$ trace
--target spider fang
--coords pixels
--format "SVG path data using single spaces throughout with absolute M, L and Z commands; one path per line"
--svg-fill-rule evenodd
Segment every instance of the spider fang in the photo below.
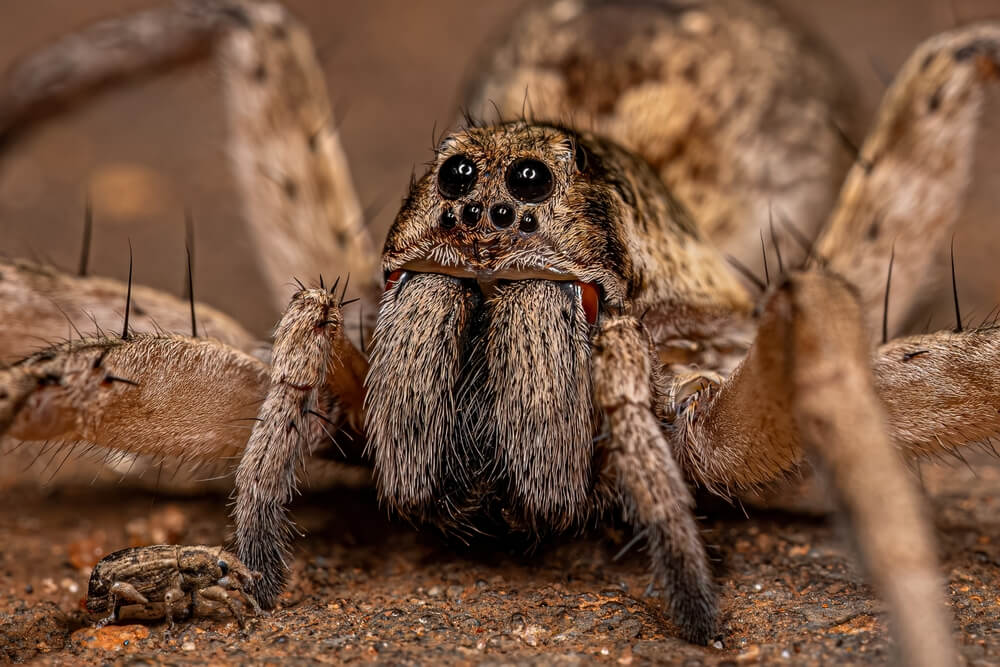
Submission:
M 599 313 L 599 294 L 597 286 L 593 283 L 587 283 L 580 281 L 575 281 L 574 285 L 577 296 L 583 308 L 588 324 L 596 324 Z

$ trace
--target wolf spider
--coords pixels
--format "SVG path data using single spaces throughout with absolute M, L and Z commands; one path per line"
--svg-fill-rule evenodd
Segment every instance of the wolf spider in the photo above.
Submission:
M 955 661 L 930 529 L 904 464 L 990 437 L 1000 428 L 995 326 L 888 340 L 888 272 L 894 315 L 916 306 L 924 272 L 941 258 L 966 190 L 984 89 L 1000 74 L 1000 25 L 984 24 L 942 33 L 918 47 L 888 90 L 867 141 L 847 159 L 836 124 L 838 88 L 824 59 L 769 9 L 747 2 L 667 3 L 554 2 L 523 12 L 469 88 L 467 123 L 439 142 L 426 173 L 414 179 L 378 258 L 355 196 L 307 31 L 278 4 L 205 0 L 110 20 L 54 44 L 13 66 L 0 93 L 0 131 L 10 139 L 51 103 L 76 99 L 114 80 L 215 50 L 223 74 L 233 157 L 249 228 L 276 299 L 285 304 L 287 280 L 333 268 L 344 278 L 293 293 L 268 349 L 227 316 L 191 300 L 191 325 L 207 337 L 186 334 L 190 304 L 155 290 L 9 260 L 0 265 L 0 350 L 8 358 L 31 336 L 54 336 L 65 320 L 111 326 L 121 303 L 142 302 L 142 314 L 128 312 L 120 336 L 102 333 L 48 347 L 0 370 L 0 432 L 21 440 L 87 444 L 143 456 L 212 461 L 238 455 L 234 517 L 238 558 L 264 575 L 251 592 L 272 606 L 288 577 L 289 505 L 307 455 L 369 465 L 382 503 L 409 518 L 468 540 L 481 534 L 539 539 L 620 511 L 648 544 L 655 587 L 664 589 L 669 612 L 688 640 L 705 644 L 718 632 L 715 588 L 693 510 L 693 487 L 731 499 L 781 480 L 811 460 L 836 492 L 874 583 L 889 605 L 905 663 L 942 665 Z M 794 268 L 789 248 L 761 249 L 775 224 L 803 243 Z M 250 405 L 259 405 L 251 433 L 233 426 Z M 349 328 L 346 307 L 360 299 L 361 327 Z

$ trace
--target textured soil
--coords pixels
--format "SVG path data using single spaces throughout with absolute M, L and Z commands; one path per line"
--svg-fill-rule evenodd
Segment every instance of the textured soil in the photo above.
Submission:
M 185 498 L 71 474 L 74 460 L 53 480 L 47 454 L 25 472 L 31 453 L 4 453 L 0 468 L 0 660 L 72 664 L 110 662 L 225 663 L 294 661 L 482 664 L 596 662 L 617 664 L 886 663 L 891 657 L 885 614 L 853 562 L 838 527 L 819 514 L 727 508 L 705 510 L 706 539 L 715 545 L 725 628 L 716 647 L 687 646 L 661 615 L 658 600 L 644 596 L 648 576 L 640 547 L 613 559 L 631 535 L 614 528 L 546 547 L 532 555 L 465 551 L 388 520 L 365 486 L 350 485 L 300 498 L 294 510 L 306 537 L 296 542 L 295 578 L 274 614 L 252 621 L 244 634 L 224 615 L 201 615 L 167 635 L 161 623 L 127 624 L 93 631 L 81 607 L 90 567 L 101 555 L 130 544 L 168 542 L 217 544 L 229 537 L 225 492 L 200 491 Z M 241 229 L 234 190 L 223 158 L 216 83 L 209 68 L 198 68 L 114 92 L 41 128 L 0 157 L 0 253 L 45 258 L 62 267 L 75 265 L 84 192 L 93 192 L 97 213 L 91 266 L 98 272 L 124 279 L 131 238 L 139 281 L 177 293 L 183 283 L 183 209 L 190 206 L 196 215 L 198 295 L 265 335 L 278 314 L 261 305 L 263 286 Z M 427 158 L 432 126 L 445 127 L 455 116 L 455 91 L 476 48 L 519 6 L 517 2 L 475 3 L 439 0 L 432 5 L 393 0 L 359 3 L 288 0 L 316 35 L 359 191 L 378 232 L 386 228 L 413 165 Z M 924 466 L 923 478 L 935 515 L 957 639 L 969 664 L 1000 664 L 1000 462 L 986 455 L 952 467 Z M 869 118 L 885 82 L 919 40 L 960 20 L 997 15 L 995 0 L 911 0 L 815 2 L 780 1 L 842 59 L 858 91 L 859 117 Z M 993 220 L 1000 200 L 1000 125 L 987 119 L 973 197 L 956 240 L 960 285 L 967 311 L 984 316 L 1000 299 L 995 267 L 1000 238 Z M 35 0 L 5 4 L 0 12 L 0 70 L 19 53 L 97 16 L 150 3 L 144 0 Z
M 368 488 L 349 488 L 307 495 L 296 504 L 296 519 L 308 536 L 297 542 L 293 581 L 273 614 L 252 620 L 243 634 L 229 617 L 208 611 L 168 634 L 163 623 L 123 624 L 94 631 L 82 607 L 90 568 L 100 555 L 128 544 L 155 541 L 216 544 L 227 536 L 226 496 L 168 499 L 119 485 L 64 485 L 48 489 L 11 483 L 0 495 L 0 659 L 58 664 L 149 661 L 173 663 L 310 661 L 451 664 L 538 664 L 594 662 L 614 664 L 885 663 L 892 657 L 884 610 L 856 569 L 837 528 L 824 518 L 805 513 L 748 508 L 749 519 L 735 509 L 713 510 L 703 522 L 707 539 L 717 547 L 717 575 L 721 585 L 724 630 L 713 648 L 686 645 L 661 615 L 658 598 L 643 595 L 648 581 L 644 554 L 638 546 L 616 561 L 613 557 L 630 535 L 613 529 L 547 546 L 530 555 L 462 550 L 386 519 Z M 925 467 L 923 476 L 936 516 L 957 641 L 970 664 L 1000 664 L 1000 465 L 991 457 L 971 458 L 972 468 Z

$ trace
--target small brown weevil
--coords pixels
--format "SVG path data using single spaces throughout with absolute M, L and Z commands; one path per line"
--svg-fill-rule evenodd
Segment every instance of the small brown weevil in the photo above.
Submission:
M 241 628 L 245 627 L 244 617 L 229 591 L 238 591 L 258 615 L 262 613 L 257 601 L 245 589 L 259 574 L 251 571 L 233 554 L 218 546 L 153 545 L 123 549 L 110 554 L 97 563 L 90 577 L 86 607 L 93 614 L 111 612 L 95 624 L 100 627 L 119 620 L 122 607 L 138 605 L 151 609 L 160 607 L 170 627 L 174 625 L 175 606 L 183 602 L 189 616 L 195 612 L 197 598 L 225 605 Z

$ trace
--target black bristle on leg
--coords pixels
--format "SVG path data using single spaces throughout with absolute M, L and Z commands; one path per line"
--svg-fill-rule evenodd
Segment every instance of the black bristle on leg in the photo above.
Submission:
M 954 254 L 954 235 L 952 238 L 950 254 L 951 266 L 951 273 L 952 287 L 956 321 L 955 333 L 961 333 L 963 328 L 957 284 Z
M 349 272 L 346 277 L 344 286 L 342 292 L 340 296 L 338 305 L 342 307 L 345 303 L 345 299 L 349 284 L 350 278 Z
M 188 249 L 190 256 L 190 264 L 194 264 L 195 256 L 194 223 L 193 214 L 190 208 L 186 206 L 185 211 L 185 248 Z M 186 300 L 191 297 L 190 290 L 190 284 L 186 277 L 183 287 L 183 296 Z
M 733 256 L 727 255 L 726 258 L 729 263 L 742 275 L 762 292 L 766 289 L 766 285 L 758 277 L 754 275 L 752 271 Z
M 765 285 L 769 286 L 770 282 L 768 265 L 767 260 L 766 246 L 763 233 L 763 230 L 760 230 L 760 238 L 763 262 L 763 266 L 765 277 Z
M 186 247 L 187 265 L 187 289 L 189 301 L 192 337 L 197 338 L 198 334 L 195 309 L 195 299 L 193 286 L 192 252 L 190 247 Z
M 85 204 L 84 225 L 80 256 L 78 268 L 78 276 L 83 277 L 87 276 L 89 261 L 93 222 L 93 210 L 91 196 L 88 194 Z
M 894 245 L 892 246 L 888 268 L 884 300 L 882 327 L 882 344 L 888 343 L 888 324 L 889 302 L 891 282 L 892 272 L 894 260 Z
M 131 298 L 133 275 L 133 250 L 129 239 L 129 266 L 127 288 L 126 300 L 124 316 L 123 330 L 121 336 L 121 340 L 129 340 L 129 323 L 131 303 Z
M 783 276 L 785 272 L 784 270 L 782 257 L 779 243 L 775 232 L 773 216 L 773 211 L 771 206 L 769 203 L 769 223 L 771 239 L 776 253 L 778 263 L 779 275 Z

